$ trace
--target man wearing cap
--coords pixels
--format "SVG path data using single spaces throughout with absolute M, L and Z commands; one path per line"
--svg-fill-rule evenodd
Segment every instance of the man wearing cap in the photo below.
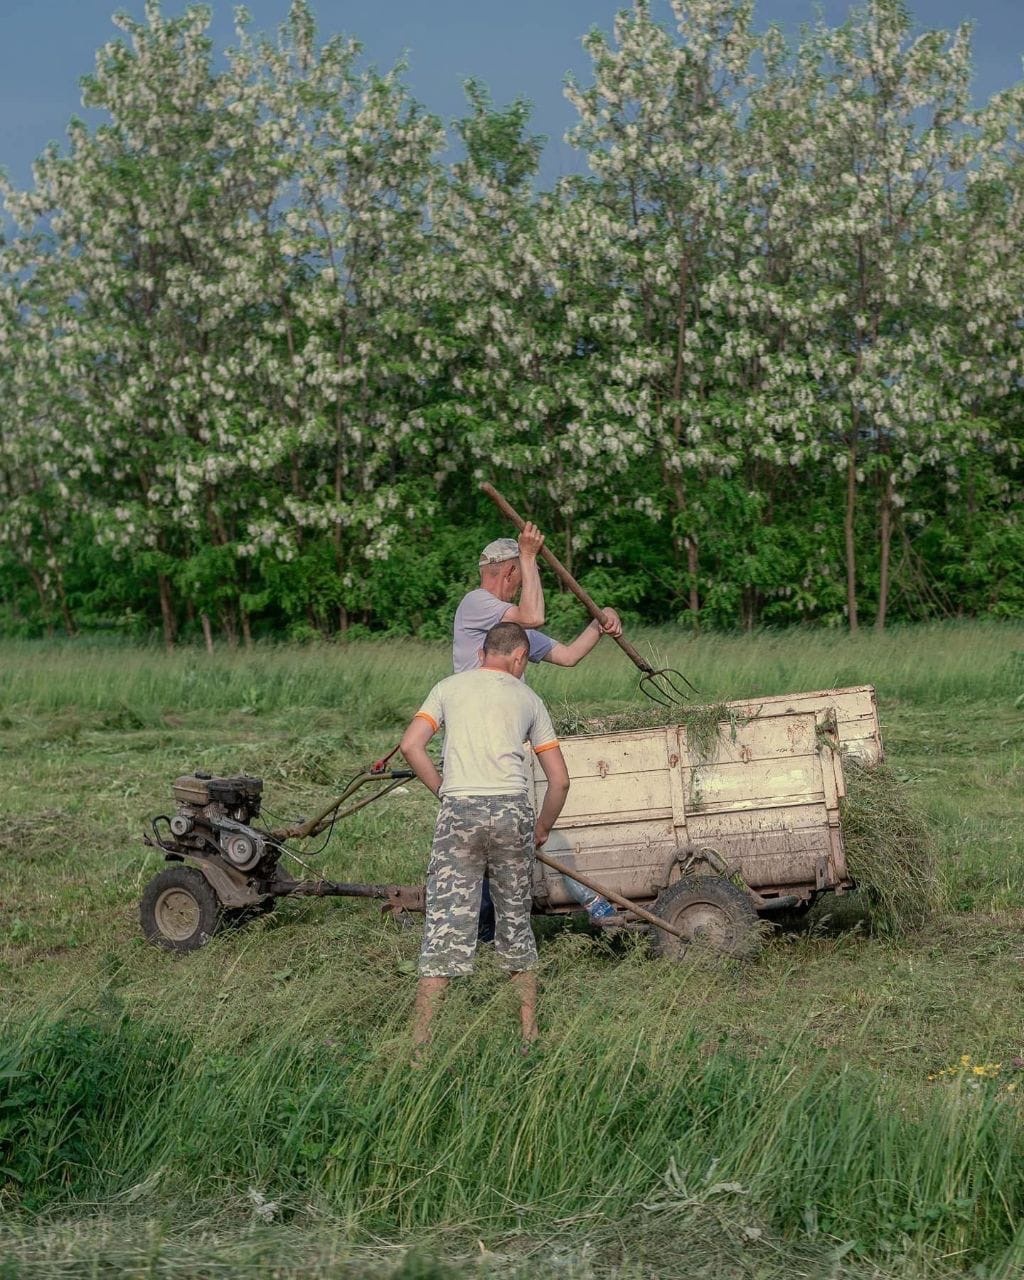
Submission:
M 464 596 L 455 614 L 453 644 L 453 666 L 456 673 L 479 667 L 483 639 L 489 629 L 501 621 L 516 622 L 526 629 L 529 642 L 529 662 L 546 661 L 559 666 L 573 667 L 596 646 L 602 635 L 619 636 L 623 628 L 615 610 L 604 608 L 604 624 L 593 621 L 570 643 L 562 644 L 537 629 L 543 624 L 545 616 L 543 594 L 536 558 L 545 539 L 534 524 L 527 522 L 518 540 L 509 537 L 496 539 L 484 548 L 479 560 L 480 586 Z M 517 593 L 520 597 L 518 604 L 514 603 Z
M 535 524 L 527 521 L 518 540 L 509 537 L 499 538 L 487 544 L 479 557 L 480 586 L 463 597 L 455 615 L 453 642 L 453 666 L 456 674 L 479 668 L 485 635 L 499 622 L 516 622 L 525 629 L 529 644 L 528 661 L 533 662 L 546 661 L 559 666 L 573 667 L 594 648 L 604 634 L 616 636 L 622 633 L 621 623 L 614 609 L 604 608 L 604 624 L 593 620 L 570 644 L 561 644 L 539 630 L 544 621 L 544 599 L 536 558 L 545 540 Z M 480 907 L 478 940 L 490 943 L 495 937 L 495 915 L 489 880 L 485 877 Z M 518 592 L 519 604 L 513 603 Z

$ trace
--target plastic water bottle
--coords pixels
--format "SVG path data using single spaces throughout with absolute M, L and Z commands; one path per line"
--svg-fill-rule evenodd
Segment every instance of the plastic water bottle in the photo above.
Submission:
M 612 917 L 616 914 L 616 908 L 600 894 L 568 876 L 564 876 L 563 879 L 570 894 L 581 905 L 585 907 L 591 920 L 598 921 Z

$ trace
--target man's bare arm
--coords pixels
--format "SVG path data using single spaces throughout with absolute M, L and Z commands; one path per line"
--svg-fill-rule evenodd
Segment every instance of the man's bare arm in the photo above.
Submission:
M 426 719 L 418 716 L 411 721 L 404 734 L 400 744 L 401 753 L 418 778 L 433 794 L 437 795 L 442 781 L 441 775 L 433 761 L 427 753 L 426 747 L 436 730 Z
M 511 605 L 502 617 L 502 621 L 516 622 L 525 627 L 536 628 L 543 625 L 545 618 L 545 609 L 543 591 L 537 561 L 537 556 L 544 543 L 544 537 L 535 524 L 527 522 L 518 540 L 520 552 L 519 556 L 522 579 L 519 605 Z
M 544 613 L 542 608 L 536 613 L 530 614 L 520 602 L 519 606 L 511 603 L 501 617 L 501 622 L 514 622 L 525 628 L 538 628 L 544 623 Z
M 623 628 L 615 610 L 607 608 L 603 610 L 604 618 L 603 624 L 593 619 L 575 640 L 568 644 L 556 644 L 550 652 L 543 659 L 555 665 L 570 667 L 575 665 L 595 647 L 603 635 L 620 636 Z
M 568 772 L 560 747 L 552 747 L 536 755 L 548 784 L 544 800 L 535 824 L 535 845 L 540 848 L 547 840 L 551 829 L 561 812 L 568 794 L 570 783 Z

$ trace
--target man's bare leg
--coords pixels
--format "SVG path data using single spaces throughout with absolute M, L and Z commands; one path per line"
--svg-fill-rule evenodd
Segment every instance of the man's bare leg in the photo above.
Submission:
M 522 1038 L 524 1047 L 534 1044 L 539 1036 L 539 1031 L 536 1019 L 537 987 L 536 971 L 530 970 L 511 974 L 511 980 L 519 995 Z
M 449 981 L 448 977 L 422 977 L 418 982 L 414 1010 L 412 1039 L 415 1050 L 420 1051 L 430 1043 L 431 1035 L 431 1023 L 436 1012 L 443 1000 Z

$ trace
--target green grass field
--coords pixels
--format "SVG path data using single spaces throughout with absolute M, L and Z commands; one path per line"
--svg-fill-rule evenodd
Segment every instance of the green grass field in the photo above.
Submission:
M 128 1276 L 672 1277 L 1008 1277 L 1024 1270 L 1024 627 L 967 624 L 858 636 L 806 631 L 729 637 L 648 633 L 640 649 L 683 670 L 709 701 L 866 682 L 877 685 L 887 759 L 934 826 L 940 855 L 940 908 L 923 928 L 902 938 L 817 926 L 772 936 L 758 960 L 743 964 L 694 955 L 678 965 L 652 960 L 639 938 L 615 944 L 574 926 L 540 925 L 542 1050 L 529 1061 L 517 1056 L 514 1009 L 491 955 L 451 993 L 428 1067 L 412 1072 L 407 1034 L 419 932 L 382 921 L 372 902 L 299 900 L 185 958 L 145 946 L 136 923 L 141 888 L 162 863 L 140 843 L 145 819 L 168 809 L 172 778 L 195 767 L 262 774 L 273 814 L 307 813 L 360 765 L 391 748 L 431 682 L 448 672 L 445 646 L 404 643 L 176 654 L 98 643 L 0 645 L 0 1278 Z M 348 820 L 316 863 L 333 879 L 419 881 L 425 871 L 434 801 L 413 785 Z M 633 705 L 636 684 L 626 659 L 607 643 L 582 668 L 536 670 L 531 683 L 552 706 L 607 713 Z

